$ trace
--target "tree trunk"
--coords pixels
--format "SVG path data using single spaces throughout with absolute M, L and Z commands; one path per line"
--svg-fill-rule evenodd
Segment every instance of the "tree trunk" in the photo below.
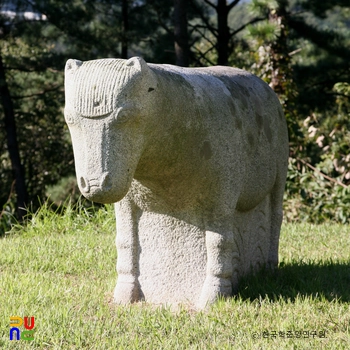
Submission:
M 128 8 L 128 1 L 130 0 L 122 0 L 122 43 L 121 58 L 126 59 L 128 58 L 128 33 L 129 27 Z
M 188 67 L 189 63 L 189 53 L 188 42 L 187 19 L 187 0 L 174 0 L 174 25 L 175 45 L 176 61 L 176 65 L 186 67 Z
M 218 0 L 216 8 L 217 13 L 218 29 L 217 45 L 218 59 L 218 65 L 228 65 L 229 50 L 230 32 L 228 25 L 228 16 L 230 9 L 227 4 L 226 0 Z
M 286 8 L 287 4 L 287 0 L 277 0 L 278 6 L 276 11 L 270 12 L 269 17 L 269 21 L 273 24 L 278 23 L 280 27 L 280 33 L 273 44 L 271 46 L 271 53 L 270 51 L 272 70 L 271 81 L 270 85 L 275 92 L 280 96 L 288 93 L 287 88 L 288 82 L 292 81 L 291 73 L 292 69 L 289 55 L 289 51 L 287 43 L 287 32 L 288 24 L 286 19 L 287 15 Z
M 3 65 L 2 57 L 0 54 L 0 89 L 1 101 L 4 112 L 4 121 L 7 140 L 7 146 L 12 167 L 13 176 L 15 180 L 17 201 L 17 208 L 18 218 L 21 222 L 26 212 L 25 207 L 27 199 L 27 193 L 25 181 L 24 169 L 21 163 L 18 145 L 15 119 L 13 105 L 6 79 L 5 73 L 5 69 Z

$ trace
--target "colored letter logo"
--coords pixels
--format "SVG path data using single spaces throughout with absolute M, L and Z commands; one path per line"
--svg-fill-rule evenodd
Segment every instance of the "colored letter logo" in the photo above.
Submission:
M 35 320 L 33 316 L 29 318 L 28 316 L 24 317 L 24 321 L 21 317 L 17 316 L 11 316 L 10 319 L 10 335 L 9 333 L 10 340 L 14 340 L 14 336 L 16 340 L 34 340 L 34 331 L 33 329 L 35 325 Z M 20 328 L 23 324 L 26 330 L 20 331 L 19 326 Z M 30 318 L 30 323 L 29 321 Z

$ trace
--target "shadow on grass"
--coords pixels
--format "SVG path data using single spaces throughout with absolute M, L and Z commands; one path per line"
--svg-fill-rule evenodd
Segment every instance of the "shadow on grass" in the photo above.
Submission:
M 263 270 L 254 275 L 251 275 L 241 279 L 240 286 L 237 295 L 242 297 L 243 299 L 252 301 L 260 296 L 269 298 L 270 302 L 280 299 L 289 300 L 293 302 L 297 297 L 308 297 L 312 296 L 316 299 L 325 299 L 329 301 L 336 299 L 341 302 L 350 302 L 350 264 L 334 262 L 325 262 L 305 263 L 296 261 L 291 263 L 281 263 L 278 269 L 274 272 Z

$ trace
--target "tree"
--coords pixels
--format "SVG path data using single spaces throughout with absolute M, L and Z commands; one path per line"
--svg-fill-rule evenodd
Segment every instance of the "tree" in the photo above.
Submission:
M 7 200 L 12 187 L 13 179 L 16 179 L 17 207 L 31 206 L 34 211 L 44 199 L 47 186 L 57 183 L 61 178 L 74 173 L 73 157 L 67 128 L 61 111 L 64 105 L 63 76 L 64 63 L 69 57 L 85 60 L 107 57 L 126 57 L 130 54 L 137 54 L 140 48 L 145 36 L 159 35 L 157 22 L 146 14 L 151 12 L 145 2 L 127 0 L 77 0 L 70 2 L 58 0 L 13 0 L 13 13 L 17 14 L 11 17 L 2 11 L 0 18 L 1 32 L 1 52 L 2 63 L 0 71 L 2 100 L 0 121 L 4 126 L 0 131 L 0 158 L 2 166 L 0 173 L 0 209 Z M 18 209 L 19 217 L 23 216 L 24 211 Z M 16 133 L 15 125 L 19 126 Z M 30 17 L 24 14 L 30 12 Z
M 181 66 L 187 67 L 189 64 L 189 55 L 187 23 L 187 0 L 174 0 L 174 42 L 176 58 L 176 65 Z
M 245 22 L 240 21 L 235 24 L 235 29 L 229 27 L 229 15 L 234 8 L 239 9 L 238 5 L 242 4 L 243 8 L 246 5 L 240 0 L 232 0 L 230 3 L 225 0 L 217 0 L 216 4 L 209 0 L 203 0 L 207 7 L 204 6 L 195 0 L 191 0 L 191 3 L 200 19 L 202 23 L 192 25 L 193 32 L 197 32 L 203 40 L 205 40 L 208 44 L 204 52 L 196 47 L 197 54 L 201 57 L 201 62 L 212 65 L 216 64 L 223 65 L 228 65 L 231 57 L 239 41 L 237 38 L 240 33 L 249 26 L 266 19 L 266 16 L 255 16 L 249 19 Z M 214 49 L 218 55 L 214 63 L 207 55 L 212 52 Z M 212 21 L 212 11 L 214 11 L 216 19 Z M 209 30 L 209 36 L 207 33 Z
M 139 54 L 150 62 L 197 66 L 220 64 L 237 66 L 252 71 L 266 81 L 279 95 L 287 116 L 291 140 L 292 158 L 298 174 L 313 167 L 338 183 L 347 186 L 350 180 L 349 137 L 349 129 L 350 39 L 349 31 L 350 7 L 346 0 L 326 0 L 321 3 L 315 0 L 205 0 L 175 1 L 147 0 L 14 0 L 17 16 L 11 17 L 0 11 L 0 64 L 1 95 L 0 112 L 0 209 L 16 184 L 17 207 L 32 205 L 34 210 L 45 196 L 46 188 L 74 172 L 70 138 L 61 112 L 64 105 L 63 70 L 65 61 L 69 58 L 85 60 L 107 57 L 128 57 Z M 31 19 L 23 14 L 28 8 L 32 14 Z M 312 195 L 305 195 L 310 204 Z
M 7 201 L 14 180 L 15 182 L 17 209 L 17 217 L 21 220 L 26 212 L 25 208 L 29 206 L 35 209 L 45 194 L 46 185 L 54 183 L 61 177 L 73 171 L 73 161 L 70 148 L 66 137 L 61 109 L 64 103 L 63 92 L 62 55 L 53 51 L 53 42 L 57 40 L 58 33 L 39 12 L 35 12 L 25 1 L 14 1 L 12 10 L 15 16 L 9 15 L 6 11 L 1 13 L 1 34 L 0 70 L 1 90 L 0 123 L 4 125 L 0 130 L 0 139 L 7 139 L 7 148 L 2 148 L 0 154 L 2 165 L 0 175 L 1 188 L 0 199 L 0 208 Z M 12 168 L 12 175 L 8 170 Z
M 348 106 L 350 98 L 348 86 L 350 82 L 349 46 L 350 40 L 349 31 L 350 5 L 340 1 L 327 1 L 320 7 L 313 1 L 256 1 L 252 4 L 261 11 L 269 11 L 269 20 L 260 26 L 250 29 L 251 38 L 260 38 L 252 48 L 259 53 L 255 69 L 275 90 L 284 105 L 290 132 L 291 157 L 287 183 L 287 193 L 288 217 L 294 219 L 306 218 L 317 223 L 330 218 L 342 222 L 349 222 L 348 204 L 350 200 L 350 153 L 349 112 Z
M 14 178 L 17 200 L 17 214 L 20 221 L 22 221 L 25 211 L 27 200 L 27 192 L 24 171 L 20 156 L 17 137 L 17 132 L 14 109 L 12 99 L 8 87 L 2 57 L 0 52 L 0 90 L 2 107 L 4 114 L 4 123 L 7 139 L 7 149 L 8 151 Z

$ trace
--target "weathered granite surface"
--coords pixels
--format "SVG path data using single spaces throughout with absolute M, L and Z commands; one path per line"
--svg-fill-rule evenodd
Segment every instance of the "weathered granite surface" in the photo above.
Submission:
M 239 277 L 263 265 L 276 266 L 278 262 L 278 247 L 282 213 L 282 203 L 288 162 L 288 139 L 286 122 L 278 99 L 268 85 L 255 76 L 242 70 L 228 67 L 184 68 L 168 65 L 147 64 L 143 59 L 135 57 L 128 60 L 105 59 L 83 62 L 71 59 L 66 63 L 65 80 L 66 101 L 65 116 L 72 138 L 78 184 L 83 195 L 93 201 L 104 203 L 115 203 L 117 230 L 116 242 L 118 255 L 117 266 L 118 278 L 114 296 L 116 302 L 123 303 L 145 300 L 154 303 L 188 303 L 202 307 L 216 300 L 219 295 L 231 295 L 237 287 Z

